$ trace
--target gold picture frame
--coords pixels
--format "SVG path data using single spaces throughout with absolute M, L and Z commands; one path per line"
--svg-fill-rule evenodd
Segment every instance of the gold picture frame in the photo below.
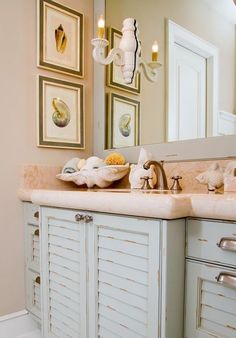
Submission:
M 61 80 L 43 76 L 38 76 L 38 91 L 39 95 L 38 100 L 38 147 L 63 148 L 85 149 L 84 138 L 84 90 L 83 85 L 76 83 Z
M 141 89 L 141 80 L 140 73 L 137 73 L 132 84 L 126 84 L 124 83 L 121 71 L 120 66 L 116 66 L 114 62 L 113 62 L 107 66 L 107 86 L 119 89 L 124 91 L 133 93 L 134 94 L 139 94 Z M 108 30 L 109 50 L 120 47 L 119 46 L 120 40 L 122 36 L 122 32 L 114 28 L 110 27 Z
M 84 18 L 82 14 L 75 10 L 58 3 L 51 0 L 38 0 L 38 67 L 78 77 L 84 77 L 84 71 L 83 56 L 84 50 Z
M 139 134 L 140 126 L 140 102 L 131 98 L 114 93 L 110 93 L 107 97 L 107 103 L 106 130 L 106 148 L 110 149 L 126 147 L 139 145 L 140 133 Z

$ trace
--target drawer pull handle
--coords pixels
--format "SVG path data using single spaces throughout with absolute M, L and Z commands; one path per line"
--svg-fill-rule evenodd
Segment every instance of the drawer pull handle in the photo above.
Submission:
M 93 221 L 93 217 L 89 215 L 85 215 L 84 219 L 85 223 L 91 223 Z
M 39 236 L 39 229 L 36 229 L 34 232 L 34 236 Z
M 76 222 L 80 222 L 80 221 L 84 220 L 85 216 L 85 215 L 80 214 L 76 214 L 75 216 L 75 220 Z
M 225 284 L 223 285 L 231 287 L 236 288 L 236 274 L 234 274 L 226 272 L 221 272 L 216 278 L 217 282 L 221 284 Z
M 39 211 L 36 211 L 34 214 L 34 218 L 40 219 L 39 218 Z
M 35 280 L 36 283 L 40 285 L 41 281 L 40 280 L 40 276 L 37 276 Z
M 218 244 L 217 242 L 217 246 L 223 250 L 236 251 L 236 239 L 232 238 L 222 238 Z

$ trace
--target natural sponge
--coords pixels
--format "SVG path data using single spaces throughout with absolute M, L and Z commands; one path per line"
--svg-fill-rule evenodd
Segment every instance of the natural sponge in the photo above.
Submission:
M 106 165 L 123 165 L 127 162 L 126 161 L 123 155 L 119 153 L 115 152 L 110 154 L 106 157 L 105 161 Z

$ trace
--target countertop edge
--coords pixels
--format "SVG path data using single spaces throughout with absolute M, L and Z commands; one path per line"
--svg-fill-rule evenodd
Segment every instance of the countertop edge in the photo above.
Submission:
M 31 202 L 40 205 L 53 207 L 84 210 L 136 216 L 164 219 L 173 219 L 189 217 L 193 217 L 217 219 L 236 221 L 236 194 L 229 194 L 225 195 L 215 194 L 201 194 L 187 193 L 162 195 L 148 194 L 138 192 L 130 193 L 121 192 L 117 193 L 112 192 L 86 191 L 43 190 L 38 189 L 32 190 L 20 189 L 17 194 L 21 200 Z

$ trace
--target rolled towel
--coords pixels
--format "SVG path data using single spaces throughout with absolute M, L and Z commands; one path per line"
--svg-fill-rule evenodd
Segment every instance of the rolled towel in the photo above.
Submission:
M 62 171 L 62 173 L 66 173 L 70 174 L 78 171 L 77 165 L 80 160 L 79 158 L 73 158 L 67 162 L 66 163 L 63 168 Z

